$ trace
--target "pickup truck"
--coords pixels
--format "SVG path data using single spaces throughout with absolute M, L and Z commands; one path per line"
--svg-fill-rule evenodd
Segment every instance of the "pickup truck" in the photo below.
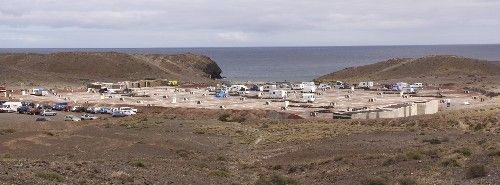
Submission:
M 99 118 L 96 116 L 91 115 L 87 114 L 81 116 L 81 120 L 95 120 Z

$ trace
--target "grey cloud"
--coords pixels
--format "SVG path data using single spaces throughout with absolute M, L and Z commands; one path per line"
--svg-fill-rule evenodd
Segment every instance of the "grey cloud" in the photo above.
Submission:
M 472 35 L 479 42 L 500 42 L 500 37 L 493 30 L 500 30 L 500 2 L 493 0 L 416 0 L 353 0 L 349 1 L 331 0 L 258 0 L 254 1 L 242 0 L 114 0 L 88 0 L 84 1 L 64 0 L 1 0 L 0 13 L 0 35 L 5 35 L 10 29 L 25 36 L 12 36 L 12 40 L 19 39 L 19 45 L 12 42 L 1 42 L 0 47 L 14 47 L 35 42 L 41 46 L 53 47 L 55 42 L 60 47 L 99 47 L 99 43 L 85 42 L 91 38 L 101 38 L 113 47 L 156 46 L 222 46 L 263 45 L 346 45 L 369 44 L 418 44 L 422 42 L 461 43 L 473 42 Z M 450 29 L 457 38 L 443 37 Z M 59 35 L 63 35 L 69 42 L 59 42 Z M 40 38 L 28 42 L 21 38 Z M 471 38 L 461 38 L 467 35 Z

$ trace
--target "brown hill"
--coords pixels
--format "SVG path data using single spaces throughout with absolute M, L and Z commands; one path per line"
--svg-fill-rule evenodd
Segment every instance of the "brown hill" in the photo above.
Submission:
M 14 86 L 22 84 L 27 85 L 45 85 L 49 86 L 64 85 L 82 85 L 87 82 L 100 81 L 112 82 L 128 80 L 137 80 L 150 78 L 155 79 L 161 78 L 166 79 L 179 80 L 183 82 L 202 83 L 212 83 L 214 79 L 219 78 L 222 71 L 217 64 L 208 57 L 194 54 L 161 55 L 145 54 L 130 54 L 110 52 L 62 52 L 64 53 L 42 54 L 0 54 L 0 83 L 6 83 Z
M 498 78 L 500 75 L 500 63 L 454 56 L 430 56 L 416 59 L 394 59 L 369 65 L 357 67 L 352 67 L 317 78 L 315 81 L 320 82 L 329 82 L 339 80 L 354 83 L 361 81 L 371 80 L 374 81 L 391 81 L 406 80 L 433 83 L 438 79 L 444 80 L 440 82 L 446 83 L 445 81 L 450 80 L 453 82 L 457 80 L 462 80 L 474 78 L 477 82 L 477 79 L 492 78 Z

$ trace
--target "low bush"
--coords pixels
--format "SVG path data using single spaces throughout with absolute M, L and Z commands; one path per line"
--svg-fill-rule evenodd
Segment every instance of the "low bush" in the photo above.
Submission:
M 135 167 L 144 168 L 147 166 L 141 161 L 135 161 L 133 163 L 132 161 L 132 165 Z
M 209 174 L 209 176 L 224 177 L 230 177 L 230 175 L 228 171 L 224 170 L 217 170 L 209 172 L 208 176 Z
M 385 185 L 389 184 L 387 178 L 380 177 L 376 176 L 378 177 L 368 177 L 362 180 L 361 183 L 363 185 Z
M 46 180 L 60 182 L 64 180 L 64 177 L 58 173 L 54 172 L 40 172 L 35 174 L 36 176 Z
M 488 172 L 485 166 L 483 165 L 472 165 L 466 169 L 466 177 L 469 179 L 471 179 L 483 177 L 487 176 Z
M 298 184 L 298 182 L 292 179 L 287 177 L 283 177 L 278 175 L 273 175 L 269 177 L 266 177 L 262 176 L 253 184 L 258 185 L 294 185 Z
M 11 134 L 16 132 L 15 129 L 0 129 L 0 135 L 2 135 Z
M 500 150 L 496 150 L 498 151 L 493 151 L 488 154 L 490 156 L 500 156 Z
M 398 180 L 399 185 L 416 185 L 419 183 L 416 180 L 410 177 L 405 177 Z
M 432 144 L 441 144 L 442 143 L 440 139 L 436 138 L 432 138 L 434 139 L 426 139 L 422 141 L 425 142 Z
M 472 153 L 471 149 L 467 148 L 463 147 L 465 148 L 460 148 L 453 151 L 456 153 L 462 154 L 462 155 L 467 157 L 468 156 L 472 155 Z
M 457 159 L 453 158 L 448 158 L 450 159 L 446 159 L 441 162 L 441 165 L 445 167 L 457 167 L 461 166 Z

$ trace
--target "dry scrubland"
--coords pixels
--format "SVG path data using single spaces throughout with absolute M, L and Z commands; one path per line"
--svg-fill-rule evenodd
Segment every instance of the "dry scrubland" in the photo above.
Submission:
M 142 113 L 134 117 L 119 119 L 106 118 L 97 121 L 73 123 L 59 121 L 36 123 L 28 116 L 13 114 L 5 114 L 0 127 L 0 182 L 23 184 L 46 183 L 91 184 L 101 183 L 128 184 L 158 183 L 164 184 L 396 184 L 494 184 L 500 181 L 500 107 L 494 107 L 446 112 L 409 118 L 385 120 L 331 120 L 299 119 L 295 116 L 271 111 L 246 111 L 144 107 Z

